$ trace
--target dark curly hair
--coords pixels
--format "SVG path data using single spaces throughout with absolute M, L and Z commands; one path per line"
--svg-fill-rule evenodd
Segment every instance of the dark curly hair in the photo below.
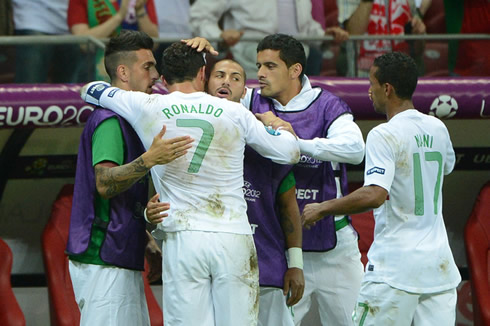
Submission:
M 411 99 L 417 85 L 418 77 L 418 73 L 416 64 L 410 56 L 400 52 L 390 52 L 392 53 L 387 53 L 380 56 L 375 59 L 373 65 L 378 68 L 375 74 L 376 78 L 380 84 L 387 83 L 391 84 L 394 87 L 396 95 L 401 99 Z
M 181 42 L 176 42 L 164 50 L 162 57 L 161 72 L 166 82 L 171 85 L 175 83 L 179 83 L 192 80 L 196 77 L 199 70 L 202 67 L 206 64 L 203 54 Z

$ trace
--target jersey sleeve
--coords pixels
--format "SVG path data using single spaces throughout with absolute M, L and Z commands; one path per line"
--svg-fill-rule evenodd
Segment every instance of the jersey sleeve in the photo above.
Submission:
M 113 111 L 124 118 L 126 120 L 134 127 L 137 123 L 145 109 L 145 105 L 150 99 L 150 95 L 142 92 L 138 92 L 126 91 L 115 87 L 111 87 L 108 83 L 99 81 L 95 82 L 92 82 L 84 86 L 81 91 L 81 97 L 88 103 L 108 109 Z
M 325 161 L 354 164 L 358 164 L 362 162 L 364 155 L 365 146 L 361 130 L 353 120 L 353 115 L 349 113 L 340 116 L 331 124 L 325 138 L 301 139 L 299 141 L 301 152 L 317 159 Z
M 366 143 L 366 157 L 364 179 L 364 186 L 375 185 L 382 187 L 389 192 L 394 178 L 396 160 L 394 154 L 394 152 L 379 129 L 375 128 L 368 135 Z
M 447 135 L 447 139 L 446 158 L 444 166 L 444 175 L 446 175 L 450 174 L 453 170 L 455 165 L 456 159 L 455 154 L 451 140 L 449 134 L 449 133 L 446 128 L 445 131 Z
M 275 131 L 266 129 L 266 127 L 249 111 L 241 106 L 238 110 L 242 115 L 242 119 L 241 124 L 245 131 L 245 135 L 246 143 L 249 145 L 261 155 L 272 160 L 276 163 L 283 164 L 295 164 L 299 161 L 300 155 L 299 145 L 295 136 L 285 130 Z
M 296 182 L 293 171 L 291 170 L 284 178 L 281 183 L 278 190 L 278 195 L 280 195 L 286 192 L 292 188 L 296 185 Z
M 118 118 L 114 117 L 105 120 L 96 128 L 92 136 L 92 162 L 93 166 L 104 161 L 110 161 L 122 166 L 124 159 L 124 140 Z

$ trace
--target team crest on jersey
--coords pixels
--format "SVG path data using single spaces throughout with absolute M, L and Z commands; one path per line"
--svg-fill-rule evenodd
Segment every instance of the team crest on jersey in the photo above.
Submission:
M 274 136 L 277 136 L 281 134 L 279 130 L 276 130 L 274 129 L 270 126 L 265 127 L 266 126 L 264 126 L 266 130 L 268 133 Z
M 372 175 L 370 174 L 377 173 L 383 175 L 385 174 L 385 169 L 383 168 L 378 167 L 374 167 L 370 169 L 365 173 L 368 175 Z

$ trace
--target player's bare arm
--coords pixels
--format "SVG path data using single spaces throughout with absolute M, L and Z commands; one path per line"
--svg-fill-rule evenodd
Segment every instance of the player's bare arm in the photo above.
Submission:
M 302 231 L 301 218 L 298 205 L 296 200 L 295 187 L 292 188 L 278 196 L 278 202 L 280 213 L 280 221 L 282 229 L 285 235 L 287 248 L 302 248 Z M 305 282 L 303 272 L 301 268 L 292 267 L 287 270 L 284 277 L 284 283 L 283 292 L 285 296 L 289 293 L 290 295 L 286 303 L 289 307 L 295 304 L 302 298 L 304 292 Z
M 161 277 L 162 269 L 162 253 L 160 248 L 153 237 L 148 230 L 147 232 L 146 230 L 148 241 L 147 245 L 145 249 L 145 257 L 148 263 L 149 267 L 149 272 L 148 270 L 147 278 L 150 283 L 156 281 Z
M 154 138 L 151 146 L 149 150 L 133 161 L 129 163 L 119 166 L 112 162 L 102 162 L 94 166 L 97 190 L 102 197 L 108 199 L 113 197 L 127 190 L 150 170 L 153 166 L 161 164 L 166 164 L 187 153 L 187 151 L 192 145 L 193 139 L 188 136 L 177 137 L 170 139 L 163 139 L 166 129 L 164 125 L 162 129 Z
M 365 212 L 381 206 L 387 198 L 388 193 L 384 188 L 374 185 L 373 185 L 360 188 L 348 195 L 343 197 L 318 203 L 306 204 L 302 213 L 302 222 L 305 227 L 312 225 L 324 217 L 330 215 L 347 215 Z

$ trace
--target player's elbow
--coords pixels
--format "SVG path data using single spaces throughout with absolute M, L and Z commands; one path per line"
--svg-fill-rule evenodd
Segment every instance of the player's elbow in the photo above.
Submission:
M 351 157 L 352 162 L 349 163 L 354 164 L 356 165 L 359 164 L 363 161 L 365 153 L 365 144 L 362 138 L 359 139 L 359 140 L 355 142 L 356 143 L 352 145 L 353 151 Z
M 97 192 L 101 198 L 105 199 L 106 200 L 111 199 L 114 195 L 111 196 L 109 193 L 109 187 L 99 184 L 101 183 L 96 183 L 96 188 Z
M 291 156 L 291 160 L 289 164 L 297 164 L 299 162 L 301 154 L 300 151 L 299 147 L 293 151 Z
M 366 202 L 366 207 L 373 209 L 379 208 L 382 204 L 383 205 L 386 200 L 388 196 L 388 193 L 383 187 L 375 185 L 371 185 L 363 188 L 367 190 L 367 194 L 365 191 L 364 196 L 364 198 Z

